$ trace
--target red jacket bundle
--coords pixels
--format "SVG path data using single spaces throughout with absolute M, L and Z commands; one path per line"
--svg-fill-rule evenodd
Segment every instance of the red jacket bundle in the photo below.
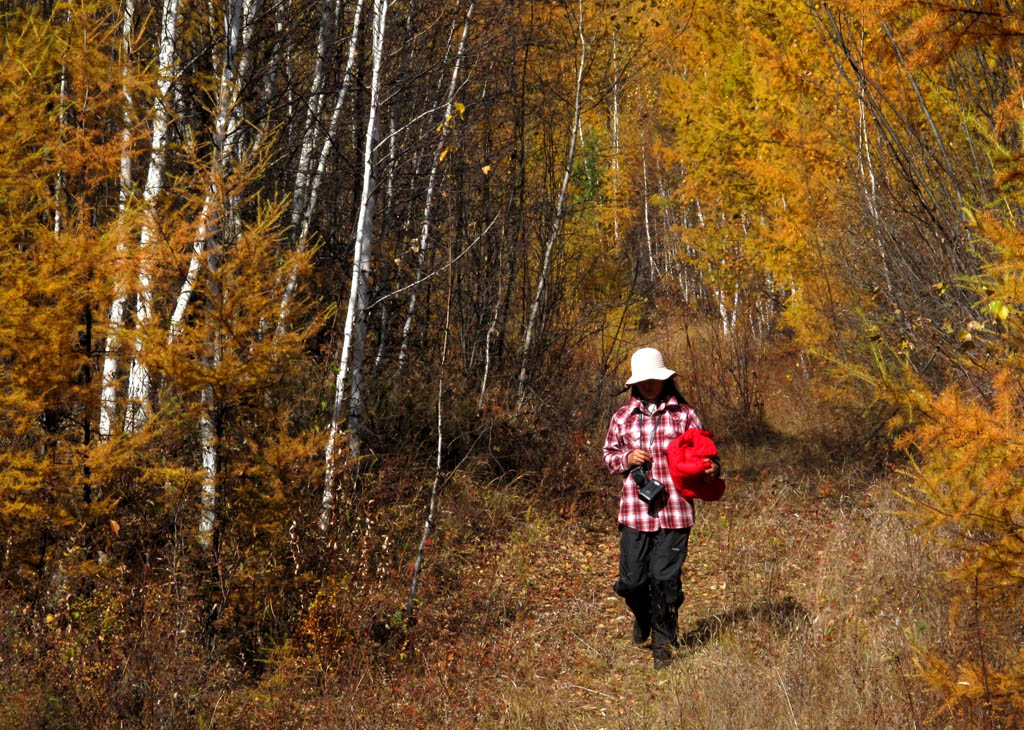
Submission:
M 673 482 L 683 497 L 690 499 L 698 498 L 707 501 L 715 501 L 721 498 L 725 490 L 725 483 L 720 477 L 709 483 L 704 481 L 704 474 L 707 467 L 707 460 L 717 456 L 717 448 L 712 439 L 712 434 L 703 430 L 690 428 L 672 440 L 667 448 L 668 463 Z

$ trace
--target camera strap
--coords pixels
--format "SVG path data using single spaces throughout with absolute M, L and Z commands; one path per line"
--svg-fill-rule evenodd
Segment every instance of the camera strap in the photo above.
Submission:
M 649 443 L 646 450 L 650 453 L 656 440 L 657 429 L 659 422 L 662 417 L 666 413 L 667 409 L 664 409 L 652 417 L 653 425 Z M 640 417 L 640 441 L 642 446 L 644 441 L 643 436 L 644 412 L 641 408 Z

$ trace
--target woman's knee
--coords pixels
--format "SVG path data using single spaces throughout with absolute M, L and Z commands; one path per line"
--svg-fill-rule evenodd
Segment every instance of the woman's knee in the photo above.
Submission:
M 628 574 L 621 574 L 614 585 L 614 591 L 622 597 L 627 598 L 649 591 L 650 587 L 646 576 L 636 576 Z
M 653 589 L 658 595 L 664 605 L 668 607 L 677 607 L 683 603 L 683 593 L 680 579 L 677 577 L 670 579 L 656 580 L 653 584 Z

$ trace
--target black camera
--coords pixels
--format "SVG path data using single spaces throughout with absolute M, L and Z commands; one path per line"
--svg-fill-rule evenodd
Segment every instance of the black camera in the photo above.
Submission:
M 655 500 L 665 491 L 665 487 L 660 481 L 648 477 L 641 466 L 632 468 L 630 475 L 638 488 L 638 496 L 644 502 L 649 504 Z

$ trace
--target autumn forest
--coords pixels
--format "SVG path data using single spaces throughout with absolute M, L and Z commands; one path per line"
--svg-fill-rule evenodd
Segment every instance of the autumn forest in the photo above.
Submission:
M 1024 8 L 1013 0 L 205 0 L 0 0 L 0 729 L 59 728 L 1017 728 L 1024 727 L 1024 27 Z M 684 578 L 677 662 L 660 674 L 628 639 L 627 613 L 615 594 L 617 485 L 601 463 L 601 444 L 637 346 L 661 347 L 685 395 L 720 441 L 727 492 L 722 502 L 700 504 Z

